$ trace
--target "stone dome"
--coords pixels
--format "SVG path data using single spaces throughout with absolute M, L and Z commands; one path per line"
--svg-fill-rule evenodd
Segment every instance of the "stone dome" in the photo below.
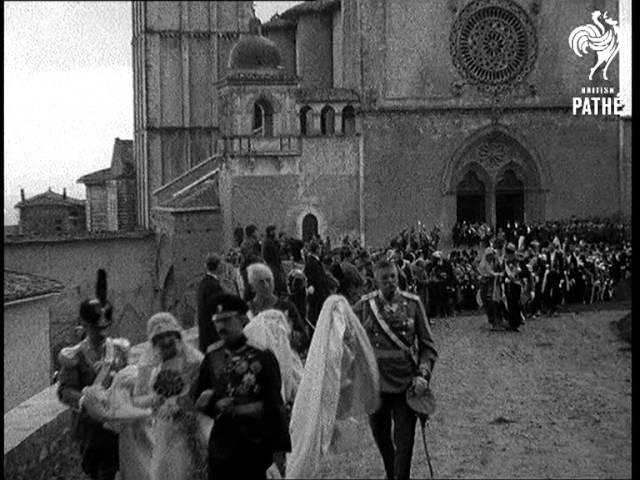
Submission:
M 252 34 L 246 36 L 238 41 L 231 51 L 229 59 L 229 68 L 237 70 L 276 69 L 281 68 L 281 55 L 275 43 L 267 38 L 256 34 Z

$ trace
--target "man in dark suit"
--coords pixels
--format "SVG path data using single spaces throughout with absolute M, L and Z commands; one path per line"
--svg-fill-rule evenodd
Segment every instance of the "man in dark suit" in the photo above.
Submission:
M 211 299 L 224 292 L 219 278 L 221 263 L 221 256 L 214 254 L 207 257 L 206 264 L 207 271 L 204 277 L 199 283 L 197 293 L 197 307 L 199 342 L 199 348 L 204 354 L 208 346 L 218 340 L 218 336 L 211 319 L 214 312 L 211 311 Z
M 308 289 L 308 301 L 309 305 L 308 318 L 310 323 L 315 327 L 320 311 L 324 302 L 330 293 L 328 279 L 319 257 L 320 251 L 320 245 L 315 241 L 311 241 L 309 247 L 309 251 L 306 257 L 305 264 L 304 273 L 307 279 Z

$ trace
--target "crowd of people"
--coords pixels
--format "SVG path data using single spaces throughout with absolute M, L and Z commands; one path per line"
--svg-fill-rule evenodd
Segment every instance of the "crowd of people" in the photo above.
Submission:
M 483 308 L 492 327 L 518 331 L 527 318 L 543 312 L 553 316 L 561 303 L 605 301 L 612 298 L 615 285 L 631 275 L 631 248 L 625 227 L 606 224 L 587 240 L 581 237 L 588 222 L 574 221 L 533 226 L 516 224 L 482 239 L 484 243 L 445 254 L 440 245 L 440 231 L 437 227 L 428 232 L 421 223 L 396 235 L 386 248 L 371 250 L 346 236 L 338 247 L 317 237 L 305 242 L 276 233 L 275 225 L 267 227 L 262 238 L 254 224 L 236 231 L 237 246 L 225 256 L 210 254 L 197 293 L 198 349 L 187 342 L 181 322 L 169 312 L 159 312 L 148 318 L 148 346 L 136 363 L 129 366 L 129 341 L 107 336 L 114 308 L 106 297 L 106 272 L 99 270 L 95 297 L 81 303 L 79 316 L 87 335 L 81 342 L 60 352 L 59 399 L 73 409 L 75 435 L 81 447 L 83 471 L 92 479 L 113 480 L 119 470 L 121 480 L 173 480 L 235 477 L 246 478 L 307 478 L 317 475 L 325 455 L 349 445 L 346 424 L 358 418 L 368 424 L 388 478 L 409 478 L 416 422 L 425 420 L 434 411 L 429 382 L 438 356 L 431 330 L 433 322 L 462 308 Z M 350 445 L 355 448 L 361 441 L 362 429 Z

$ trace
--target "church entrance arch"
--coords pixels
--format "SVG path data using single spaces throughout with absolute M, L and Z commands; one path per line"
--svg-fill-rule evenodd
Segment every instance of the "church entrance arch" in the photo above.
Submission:
M 502 177 L 498 182 L 496 186 L 496 198 L 495 202 L 496 208 L 496 226 L 504 228 L 508 222 L 512 224 L 515 221 L 522 222 L 524 219 L 524 185 L 517 177 L 513 170 L 509 169 L 504 172 Z
M 544 215 L 545 193 L 550 180 L 549 172 L 530 145 L 526 138 L 501 125 L 492 125 L 476 132 L 460 145 L 444 168 L 441 186 L 444 197 L 442 217 L 445 231 L 450 231 L 456 221 L 484 221 L 493 227 L 506 225 L 507 222 L 520 221 L 543 221 Z
M 315 215 L 309 213 L 303 217 L 302 224 L 302 238 L 304 242 L 308 242 L 313 238 L 318 235 L 318 221 Z
M 486 221 L 485 212 L 485 186 L 474 171 L 468 171 L 460 183 L 458 184 L 456 196 L 456 218 L 457 222 L 461 222 L 466 221 L 471 223 L 482 222 Z

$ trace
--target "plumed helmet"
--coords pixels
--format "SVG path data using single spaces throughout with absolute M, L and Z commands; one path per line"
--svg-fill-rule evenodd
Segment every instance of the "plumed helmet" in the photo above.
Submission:
M 107 291 L 107 284 L 106 273 L 103 269 L 99 269 L 97 273 L 96 290 L 96 298 L 86 300 L 81 303 L 79 315 L 82 320 L 88 324 L 100 328 L 106 328 L 112 324 L 113 310 L 113 305 L 106 299 Z

